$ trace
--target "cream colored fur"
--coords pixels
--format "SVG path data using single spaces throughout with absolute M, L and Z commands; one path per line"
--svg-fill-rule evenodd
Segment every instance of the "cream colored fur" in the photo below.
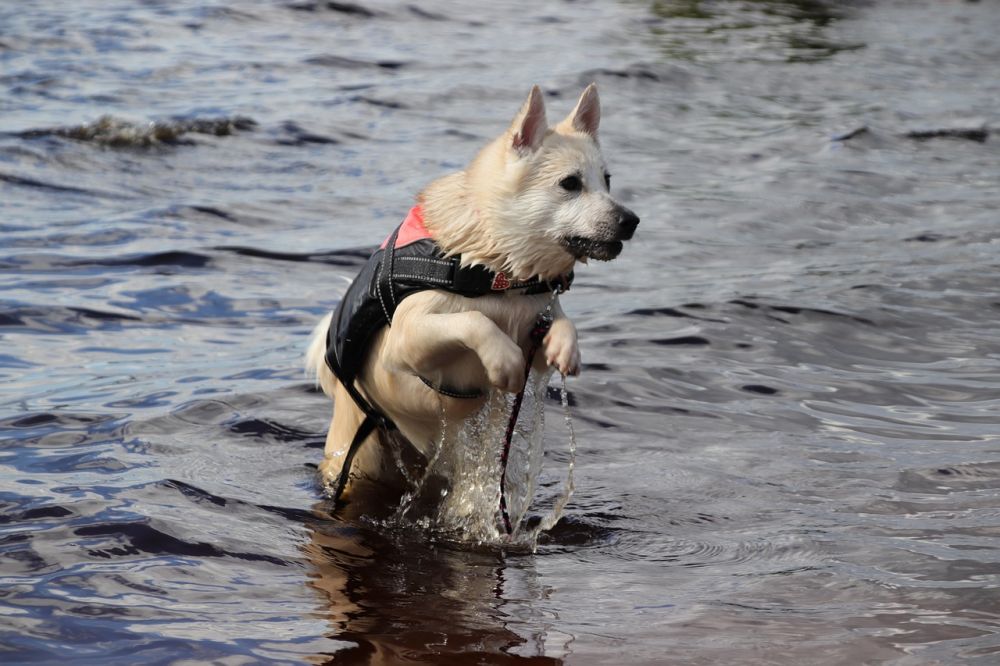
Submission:
M 462 255 L 463 263 L 504 271 L 516 281 L 539 275 L 548 280 L 570 272 L 578 258 L 561 241 L 571 236 L 609 240 L 615 235 L 615 211 L 624 210 L 611 197 L 605 184 L 606 171 L 597 140 L 600 110 L 596 87 L 589 86 L 567 118 L 550 129 L 540 90 L 535 86 L 508 130 L 484 148 L 465 170 L 433 181 L 418 197 L 428 231 L 445 252 Z M 455 399 L 438 394 L 421 382 L 421 376 L 436 384 L 463 389 L 499 390 L 513 393 L 521 390 L 529 330 L 552 296 L 508 294 L 468 298 L 433 289 L 414 294 L 400 302 L 391 325 L 377 334 L 358 379 L 359 389 L 391 418 L 405 438 L 427 456 L 434 441 L 453 441 L 454 432 L 441 433 L 442 419 L 456 433 L 463 420 L 480 408 L 485 400 Z M 326 482 L 334 482 L 340 473 L 343 458 L 363 416 L 324 362 L 328 316 L 315 329 L 307 355 L 307 368 L 336 403 L 320 470 Z M 555 320 L 533 364 L 541 370 L 548 366 L 567 374 L 577 374 L 580 364 L 576 330 L 555 300 L 553 308 Z M 385 469 L 382 446 L 366 441 L 354 462 L 352 476 L 376 477 Z M 569 193 L 559 182 L 569 174 L 579 174 L 581 191 Z

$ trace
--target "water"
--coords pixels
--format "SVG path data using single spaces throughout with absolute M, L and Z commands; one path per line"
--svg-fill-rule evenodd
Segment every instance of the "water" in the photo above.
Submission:
M 1000 14 L 996 2 L 659 2 L 471 3 L 180 2 L 5 3 L 0 11 L 0 608 L 3 663 L 364 663 L 993 664 L 1000 654 L 1000 370 L 998 76 Z M 330 514 L 314 481 L 330 407 L 298 370 L 309 329 L 338 299 L 367 252 L 402 216 L 427 179 L 459 166 L 508 122 L 532 83 L 543 86 L 553 118 L 565 112 L 588 81 L 598 81 L 604 105 L 603 139 L 618 196 L 644 220 L 619 261 L 583 267 L 563 304 L 580 328 L 585 366 L 567 385 L 578 445 L 574 497 L 533 554 L 469 548 Z M 569 462 L 558 394 L 550 395 L 540 496 L 557 497 Z

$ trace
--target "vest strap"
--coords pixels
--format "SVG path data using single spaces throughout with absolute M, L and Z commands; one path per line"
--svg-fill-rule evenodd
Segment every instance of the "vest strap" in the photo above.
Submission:
M 366 414 L 365 418 L 359 426 L 344 458 L 341 471 L 332 494 L 332 500 L 336 506 L 340 501 L 344 490 L 348 482 L 354 458 L 361 445 L 375 429 L 378 424 L 376 419 L 370 414 Z

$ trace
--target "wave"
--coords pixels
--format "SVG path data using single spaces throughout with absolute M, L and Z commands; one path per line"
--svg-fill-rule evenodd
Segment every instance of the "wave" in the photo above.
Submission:
M 252 131 L 258 124 L 252 119 L 241 116 L 209 118 L 177 119 L 136 123 L 109 115 L 104 115 L 93 122 L 75 126 L 32 129 L 17 134 L 24 138 L 56 136 L 117 148 L 148 147 L 158 145 L 192 145 L 194 141 L 184 137 L 189 134 L 197 134 L 217 136 L 229 136 L 241 131 Z

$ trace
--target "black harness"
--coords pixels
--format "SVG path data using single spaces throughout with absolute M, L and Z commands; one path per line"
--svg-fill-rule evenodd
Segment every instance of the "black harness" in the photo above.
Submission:
M 412 224 L 413 215 L 425 235 L 419 208 L 414 208 L 410 215 L 390 236 L 383 247 L 373 253 L 350 286 L 334 312 L 327 335 L 326 363 L 365 415 L 348 449 L 333 495 L 335 501 L 339 499 L 348 480 L 354 456 L 362 443 L 377 427 L 386 432 L 397 428 L 378 406 L 364 396 L 355 384 L 374 337 L 384 326 L 391 325 L 398 304 L 408 296 L 421 291 L 436 289 L 472 298 L 515 290 L 524 295 L 546 293 L 568 289 L 573 277 L 572 271 L 563 279 L 547 282 L 536 277 L 521 283 L 512 283 L 503 272 L 494 272 L 482 266 L 461 266 L 461 255 L 447 256 L 428 234 L 397 247 L 397 238 L 405 225 Z M 440 387 L 421 377 L 425 384 L 444 395 L 456 398 L 479 398 L 482 392 L 462 392 Z

